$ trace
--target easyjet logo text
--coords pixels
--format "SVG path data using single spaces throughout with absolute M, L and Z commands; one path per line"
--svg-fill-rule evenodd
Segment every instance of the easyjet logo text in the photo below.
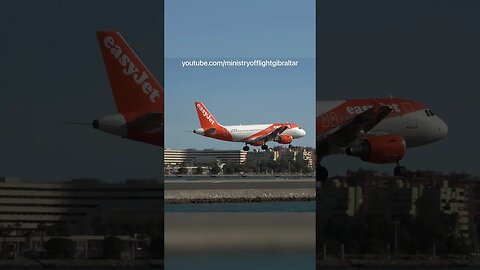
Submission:
M 149 77 L 147 73 L 143 70 L 140 75 L 140 70 L 136 67 L 135 63 L 131 60 L 127 54 L 125 54 L 120 46 L 115 44 L 115 40 L 111 36 L 107 36 L 104 40 L 104 46 L 110 50 L 110 52 L 118 62 L 123 68 L 123 74 L 127 75 L 132 77 L 135 82 L 139 85 L 144 93 L 149 96 L 149 100 L 152 102 L 156 102 L 157 98 L 160 97 L 159 90 L 153 88 L 152 84 L 148 81 Z
M 196 105 L 198 109 L 205 118 L 207 118 L 208 121 L 213 125 L 215 124 L 215 120 L 214 122 L 212 115 L 208 113 L 208 112 L 203 106 L 202 107 L 200 103 L 196 103 L 198 104 Z
M 365 106 L 348 106 L 346 107 L 346 111 L 350 114 L 359 114 L 373 107 L 374 106 L 363 105 Z M 392 104 L 388 105 L 380 103 L 383 105 L 387 106 L 391 108 L 393 112 L 401 112 L 400 108 L 398 104 Z

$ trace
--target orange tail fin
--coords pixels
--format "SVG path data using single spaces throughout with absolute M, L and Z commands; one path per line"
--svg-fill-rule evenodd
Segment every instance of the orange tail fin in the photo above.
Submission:
M 100 47 L 114 97 L 118 113 L 127 113 L 134 112 L 138 113 L 145 112 L 163 112 L 164 106 L 164 92 L 163 88 L 153 75 L 138 57 L 123 38 L 118 32 L 97 32 L 97 36 Z
M 195 102 L 195 106 L 200 123 L 201 127 L 206 130 L 213 127 L 219 127 L 221 126 L 214 117 L 208 110 L 204 105 L 202 102 Z

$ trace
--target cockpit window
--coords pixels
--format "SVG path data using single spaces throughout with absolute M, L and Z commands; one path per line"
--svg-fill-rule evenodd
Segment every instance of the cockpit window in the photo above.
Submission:
M 428 117 L 436 115 L 429 109 L 428 109 L 426 110 L 425 111 L 425 112 Z

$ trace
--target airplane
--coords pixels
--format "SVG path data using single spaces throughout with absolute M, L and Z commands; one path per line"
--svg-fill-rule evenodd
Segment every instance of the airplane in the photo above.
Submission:
M 394 172 L 395 176 L 405 175 L 407 169 L 398 162 L 403 158 L 407 148 L 420 146 L 435 142 L 445 137 L 448 132 L 448 125 L 425 105 L 411 100 L 392 98 L 376 98 L 374 99 L 362 99 L 327 101 L 317 101 L 316 135 L 317 153 L 317 180 L 322 181 L 328 180 L 328 169 L 320 165 L 321 159 L 329 155 L 340 154 L 357 157 L 364 161 L 378 164 L 397 163 Z
M 116 106 L 117 112 L 116 114 L 109 115 L 93 120 L 92 124 L 93 128 L 128 139 L 146 143 L 162 147 L 164 146 L 164 89 L 123 38 L 118 32 L 107 32 L 101 31 L 96 33 L 102 54 Z M 86 123 L 70 122 L 64 123 L 89 125 L 91 125 Z
M 255 146 L 261 146 L 261 150 L 268 150 L 268 146 L 265 144 L 269 141 L 274 141 L 281 144 L 291 144 L 293 140 L 305 136 L 306 132 L 296 124 L 292 123 L 254 124 L 256 125 L 240 125 L 224 126 L 220 124 L 208 110 L 202 102 L 196 101 L 195 106 L 201 127 L 193 131 L 193 133 L 207 137 L 227 141 L 246 143 L 242 150 L 249 151 L 249 144 Z

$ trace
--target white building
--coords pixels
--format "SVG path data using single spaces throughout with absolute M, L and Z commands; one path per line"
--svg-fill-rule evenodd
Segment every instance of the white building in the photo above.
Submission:
M 219 163 L 244 163 L 247 158 L 247 152 L 240 150 L 220 150 L 206 149 L 202 150 L 190 149 L 165 149 L 164 154 L 164 162 L 165 168 L 173 167 L 186 166 L 190 166 L 198 164 Z
M 82 231 L 86 232 L 97 223 L 135 224 L 158 223 L 163 221 L 163 184 L 155 180 L 134 180 L 123 183 L 102 183 L 97 180 L 73 180 L 68 182 L 54 183 L 44 183 L 13 181 L 5 178 L 0 178 L 0 227 L 15 227 L 25 229 L 35 229 L 39 224 L 50 225 L 63 223 Z

